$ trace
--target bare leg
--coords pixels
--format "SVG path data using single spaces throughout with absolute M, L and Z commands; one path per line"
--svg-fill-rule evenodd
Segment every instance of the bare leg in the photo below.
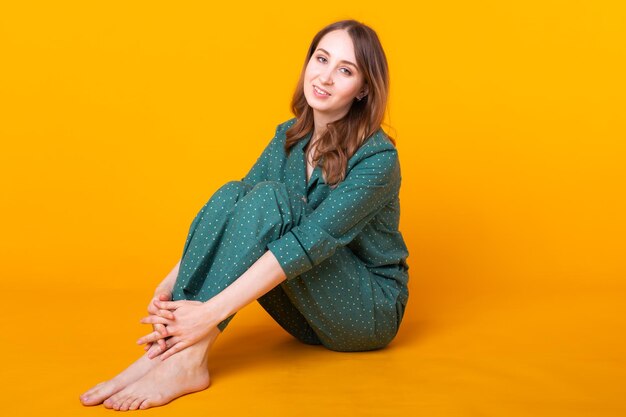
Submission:
M 148 351 L 136 361 L 119 374 L 110 380 L 99 383 L 81 395 L 80 400 L 84 406 L 91 406 L 101 404 L 103 401 L 143 376 L 160 362 L 158 359 L 149 359 L 148 355 L 150 351 Z M 151 350 L 157 348 L 156 344 L 152 346 Z
M 153 368 L 142 377 L 104 401 L 105 407 L 123 411 L 130 410 L 143 409 L 163 405 L 183 395 L 208 388 L 210 384 L 208 368 L 208 353 L 211 347 L 221 332 L 216 326 L 204 339 L 161 362 L 159 358 L 153 359 L 160 364 Z

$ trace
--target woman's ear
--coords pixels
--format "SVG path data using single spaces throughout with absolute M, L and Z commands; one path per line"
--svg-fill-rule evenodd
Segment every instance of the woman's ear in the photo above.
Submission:
M 363 88 L 359 93 L 356 98 L 360 101 L 362 99 L 369 93 L 369 88 L 368 84 L 365 84 Z

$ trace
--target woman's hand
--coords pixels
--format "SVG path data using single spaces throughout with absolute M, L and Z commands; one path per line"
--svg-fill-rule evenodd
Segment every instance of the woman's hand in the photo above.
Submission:
M 149 314 L 154 315 L 159 314 L 159 310 L 154 303 L 154 301 L 171 301 L 171 290 L 157 288 L 154 297 L 151 299 L 147 309 Z M 156 342 L 152 342 L 147 344 L 144 350 L 148 351 L 148 356 L 151 358 L 167 350 L 165 339 L 158 339 Z M 154 331 L 166 336 L 167 332 L 164 324 L 156 323 L 152 325 Z M 173 314 L 167 310 L 161 312 L 163 316 L 173 319 Z
M 168 301 L 172 299 L 172 293 L 179 271 L 181 261 L 179 261 L 156 288 L 154 295 L 148 306 L 148 312 L 151 314 L 157 314 L 158 310 L 154 304 L 154 300 Z M 162 352 L 166 350 L 165 340 L 159 339 L 154 346 L 152 342 L 145 347 L 145 351 L 149 351 L 149 356 L 158 354 L 159 351 Z M 162 324 L 154 324 L 153 329 L 162 334 L 166 334 L 165 326 Z
M 166 335 L 156 331 L 139 339 L 137 344 L 152 343 L 168 338 L 165 342 L 166 350 L 159 353 L 162 361 L 176 353 L 194 344 L 208 335 L 211 329 L 220 322 L 207 311 L 205 303 L 198 301 L 183 300 L 175 301 L 168 301 L 154 300 L 153 304 L 158 312 L 142 319 L 141 323 L 165 325 Z

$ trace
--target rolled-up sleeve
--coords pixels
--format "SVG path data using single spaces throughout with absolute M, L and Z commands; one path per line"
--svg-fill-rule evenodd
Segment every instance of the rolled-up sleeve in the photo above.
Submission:
M 348 173 L 345 179 L 321 202 L 317 208 L 280 238 L 268 244 L 267 248 L 274 254 L 286 275 L 287 281 L 318 265 L 333 254 L 337 248 L 348 244 L 359 234 L 364 227 L 399 191 L 400 181 L 400 170 L 397 151 L 393 148 L 381 150 L 365 157 L 357 162 Z

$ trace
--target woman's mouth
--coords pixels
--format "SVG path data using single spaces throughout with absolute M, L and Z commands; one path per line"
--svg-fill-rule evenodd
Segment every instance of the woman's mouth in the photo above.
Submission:
M 314 85 L 313 84 L 313 89 L 315 93 L 316 96 L 322 97 L 326 97 L 330 96 L 330 94 L 324 90 L 321 89 Z

